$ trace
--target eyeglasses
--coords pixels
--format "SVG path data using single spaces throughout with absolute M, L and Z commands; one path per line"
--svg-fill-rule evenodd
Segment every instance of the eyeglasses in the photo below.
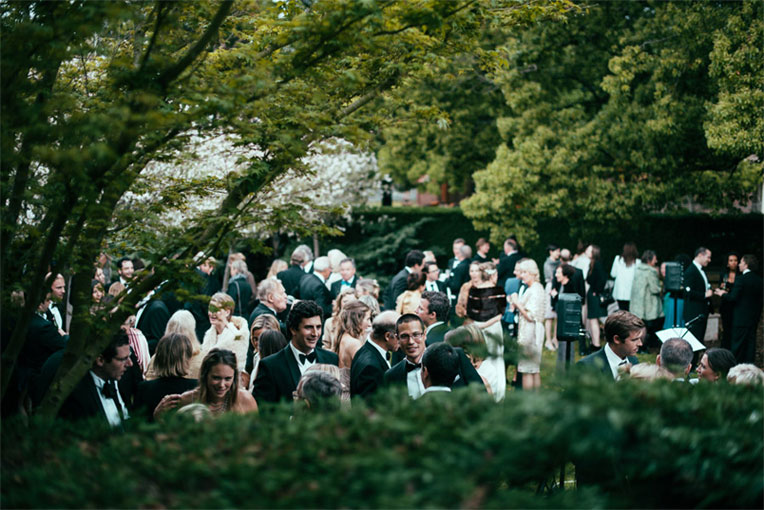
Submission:
M 400 340 L 404 341 L 408 341 L 410 339 L 419 340 L 425 335 L 421 332 L 417 332 L 412 334 L 408 334 L 404 333 L 405 334 L 396 335 Z

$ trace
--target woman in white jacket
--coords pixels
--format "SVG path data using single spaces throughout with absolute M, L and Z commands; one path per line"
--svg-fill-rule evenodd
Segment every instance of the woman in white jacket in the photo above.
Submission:
M 250 333 L 249 332 L 247 320 L 241 317 L 233 316 L 235 302 L 227 293 L 219 292 L 212 296 L 209 303 L 208 314 L 211 326 L 205 333 L 202 346 L 202 351 L 205 356 L 213 348 L 229 350 L 235 354 L 239 373 L 243 372 L 245 366 Z
M 611 270 L 610 276 L 614 279 L 614 283 L 612 295 L 617 302 L 620 310 L 629 311 L 632 288 L 636 267 L 639 262 L 638 257 L 638 253 L 636 244 L 632 242 L 624 243 L 623 254 L 615 257 Z

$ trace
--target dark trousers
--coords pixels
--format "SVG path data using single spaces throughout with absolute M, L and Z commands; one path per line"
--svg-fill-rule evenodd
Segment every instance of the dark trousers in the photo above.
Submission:
M 630 303 L 630 301 L 626 300 L 617 300 L 619 310 L 624 311 L 629 311 Z
M 757 324 L 745 327 L 733 327 L 731 337 L 731 349 L 738 363 L 754 363 L 755 357 L 756 329 Z

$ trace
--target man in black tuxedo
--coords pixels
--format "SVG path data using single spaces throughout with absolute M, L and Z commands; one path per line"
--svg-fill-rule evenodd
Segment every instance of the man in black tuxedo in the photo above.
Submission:
M 448 287 L 450 288 L 452 296 L 456 299 L 462 286 L 469 278 L 469 268 L 472 257 L 472 250 L 470 246 L 464 243 L 460 248 L 461 261 L 455 267 L 448 282 Z
M 452 346 L 446 343 L 437 343 L 426 348 L 422 358 L 422 378 L 425 389 L 423 395 L 431 395 L 437 393 L 450 393 L 454 381 L 459 373 L 459 368 L 460 362 L 458 353 Z
M 251 309 L 250 302 L 252 299 L 252 289 L 247 278 L 248 268 L 245 261 L 236 259 L 230 263 L 230 273 L 231 277 L 228 282 L 227 294 L 233 299 L 235 304 L 233 314 L 242 317 L 248 317 Z
M 428 292 L 426 291 L 422 293 L 419 306 L 416 312 L 425 325 L 426 345 L 428 347 L 434 343 L 443 342 L 445 335 L 449 330 L 448 324 L 447 324 L 450 308 L 447 295 L 441 292 Z
M 425 291 L 446 293 L 447 287 L 445 283 L 439 280 L 440 270 L 438 267 L 436 262 L 425 262 L 423 270 L 426 276 L 425 287 Z
M 322 308 L 324 317 L 331 317 L 332 309 L 332 300 L 331 293 L 326 283 L 331 273 L 330 261 L 326 255 L 318 258 L 314 261 L 313 268 L 313 273 L 307 275 L 300 281 L 299 293 L 302 300 L 307 300 L 314 301 Z
M 170 318 L 170 313 L 165 303 L 159 299 L 152 298 L 139 309 L 136 318 L 136 328 L 140 330 L 146 338 L 152 356 L 156 349 L 156 345 L 165 332 L 167 324 Z
M 513 237 L 510 237 L 505 240 L 503 247 L 503 252 L 497 267 L 498 279 L 497 285 L 503 289 L 505 281 L 514 275 L 514 269 L 516 264 L 522 257 L 517 240 Z
M 26 336 L 26 340 L 19 355 L 15 377 L 20 390 L 25 390 L 33 378 L 37 376 L 46 361 L 50 356 L 66 347 L 69 337 L 52 322 L 46 318 L 46 312 L 51 300 L 46 296 L 44 301 L 38 307 L 37 312 L 32 315 Z
M 694 320 L 688 327 L 691 333 L 702 343 L 704 339 L 709 311 L 709 298 L 713 295 L 704 269 L 711 261 L 711 251 L 704 247 L 700 247 L 696 250 L 694 259 L 684 271 L 684 278 L 685 290 L 683 315 L 685 323 Z
M 614 381 L 619 379 L 619 368 L 639 363 L 636 354 L 646 335 L 646 327 L 642 319 L 627 311 L 617 311 L 607 318 L 604 328 L 606 341 L 605 347 L 582 359 L 575 366 L 603 375 L 607 380 Z
M 290 341 L 284 349 L 261 360 L 252 393 L 260 406 L 266 402 L 275 403 L 281 400 L 292 400 L 294 391 L 303 373 L 315 363 L 338 365 L 338 357 L 335 353 L 318 348 L 317 344 L 322 332 L 323 314 L 322 308 L 312 301 L 298 301 L 290 310 L 287 320 L 287 330 Z
M 302 247 L 297 247 L 292 253 L 290 259 L 290 267 L 287 269 L 278 273 L 277 277 L 282 283 L 287 294 L 300 299 L 299 290 L 300 281 L 306 274 L 303 267 L 312 256 L 309 258 Z
M 109 345 L 95 360 L 91 368 L 78 384 L 59 410 L 59 417 L 70 420 L 78 420 L 98 416 L 102 418 L 112 427 L 121 427 L 124 421 L 129 418 L 129 413 L 118 387 L 118 382 L 126 371 L 133 365 L 128 338 L 125 332 L 121 331 L 112 338 Z
M 359 395 L 363 397 L 367 397 L 372 394 L 382 385 L 385 372 L 391 368 L 390 359 L 390 354 L 398 349 L 399 343 L 395 333 L 395 326 L 398 315 L 394 310 L 381 312 L 374 320 L 372 324 L 372 331 L 369 339 L 358 351 L 353 358 L 351 366 L 350 383 L 351 396 Z
M 263 315 L 271 315 L 276 317 L 287 309 L 287 296 L 283 286 L 279 280 L 271 278 L 266 278 L 260 282 L 257 288 L 257 297 L 259 302 L 248 318 L 248 324 L 251 330 L 253 323 L 258 316 Z M 254 366 L 254 358 L 255 350 L 252 342 L 250 342 L 247 354 L 247 359 L 245 365 L 245 372 L 251 373 Z M 282 333 L 286 334 L 286 327 L 280 319 L 279 324 Z
M 406 357 L 386 372 L 384 376 L 384 382 L 388 385 L 395 384 L 406 385 L 409 396 L 415 399 L 420 397 L 424 392 L 425 388 L 421 375 L 421 361 L 425 348 L 424 322 L 415 314 L 404 314 L 396 322 L 396 335 L 400 343 L 400 347 Z M 452 387 L 462 387 L 474 383 L 484 387 L 482 380 L 462 350 L 457 348 L 456 350 L 460 360 L 459 372 Z
M 207 296 L 211 296 L 219 290 L 216 280 L 211 276 L 217 265 L 217 260 L 213 257 L 205 257 L 203 253 L 198 253 L 196 257 L 202 261 L 194 270 L 195 276 L 192 281 L 180 285 L 192 294 Z M 187 301 L 184 305 L 184 309 L 188 310 L 194 317 L 196 324 L 195 332 L 196 331 L 197 338 L 203 338 L 205 333 L 210 327 L 210 323 L 208 315 L 208 308 L 206 302 L 200 298 Z
M 450 277 L 453 271 L 462 259 L 460 249 L 465 244 L 465 240 L 461 238 L 458 238 L 453 241 L 452 245 L 452 249 L 454 257 L 449 260 L 446 267 L 447 277 Z
M 762 278 L 751 270 L 757 266 L 757 258 L 751 254 L 746 254 L 740 259 L 739 268 L 742 273 L 736 278 L 732 291 L 728 292 L 718 289 L 717 294 L 722 296 L 723 300 L 733 303 L 733 311 L 731 345 L 731 350 L 740 363 L 754 363 L 755 357 L 756 330 L 761 317 L 762 305 Z
M 384 305 L 386 310 L 394 310 L 396 305 L 396 301 L 399 295 L 403 293 L 406 289 L 408 275 L 416 271 L 421 271 L 423 267 L 424 255 L 420 250 L 410 250 L 406 256 L 405 261 L 405 267 L 396 274 L 392 279 L 385 295 Z
M 354 260 L 351 258 L 345 258 L 340 262 L 339 271 L 342 279 L 335 281 L 331 286 L 331 293 L 332 299 L 336 299 L 336 298 L 344 288 L 356 288 L 358 278 L 356 275 L 356 268 Z

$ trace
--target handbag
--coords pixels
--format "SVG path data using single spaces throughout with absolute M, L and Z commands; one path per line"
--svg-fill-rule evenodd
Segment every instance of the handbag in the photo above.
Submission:
M 602 292 L 599 294 L 600 304 L 605 307 L 615 302 L 613 297 L 614 279 L 608 279 L 604 287 Z

